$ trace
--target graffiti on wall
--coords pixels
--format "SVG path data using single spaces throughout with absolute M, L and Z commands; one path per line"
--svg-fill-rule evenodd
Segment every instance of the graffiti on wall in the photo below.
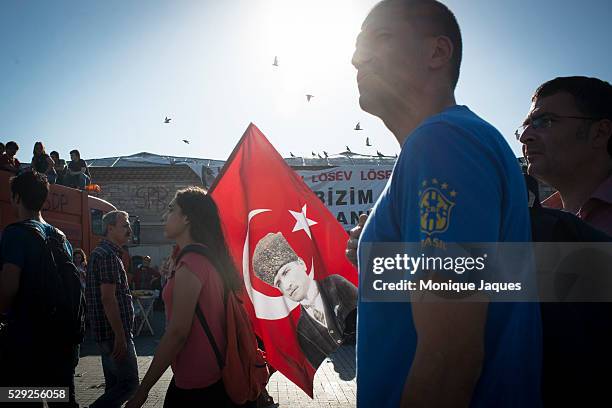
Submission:
M 173 185 L 151 184 L 135 186 L 127 184 L 111 183 L 102 185 L 102 192 L 97 196 L 110 202 L 119 209 L 138 215 L 161 215 L 165 210 L 173 197 L 177 187 Z

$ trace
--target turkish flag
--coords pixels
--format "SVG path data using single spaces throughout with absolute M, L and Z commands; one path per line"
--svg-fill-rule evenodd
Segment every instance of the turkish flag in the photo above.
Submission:
M 225 237 L 236 266 L 245 283 L 244 301 L 257 334 L 263 341 L 269 363 L 312 397 L 313 393 L 313 378 L 320 360 L 306 355 L 341 342 L 324 330 L 334 333 L 334 318 L 348 307 L 356 307 L 356 289 L 358 276 L 355 268 L 345 257 L 347 234 L 331 213 L 302 180 L 287 164 L 262 133 L 254 124 L 250 124 L 209 191 L 217 204 L 224 229 Z M 332 295 L 320 282 L 334 282 L 333 296 L 340 296 L 344 301 L 319 313 L 315 309 L 320 308 L 321 301 L 305 304 L 319 291 L 319 299 L 327 299 Z M 323 333 L 321 347 L 309 348 L 310 339 L 303 335 L 309 330 Z

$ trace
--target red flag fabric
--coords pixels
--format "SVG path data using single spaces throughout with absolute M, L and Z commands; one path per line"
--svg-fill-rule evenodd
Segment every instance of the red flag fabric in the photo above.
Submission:
M 347 234 L 334 217 L 297 174 L 287 164 L 257 127 L 251 123 L 209 191 L 217 204 L 232 257 L 245 282 L 245 302 L 256 332 L 263 341 L 269 363 L 312 397 L 314 375 L 323 355 L 343 342 L 336 332 L 348 329 L 343 319 L 353 311 L 352 319 L 356 316 L 357 271 L 344 255 Z

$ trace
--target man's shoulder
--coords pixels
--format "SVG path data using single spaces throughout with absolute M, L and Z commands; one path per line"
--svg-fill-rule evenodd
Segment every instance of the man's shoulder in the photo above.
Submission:
M 319 290 L 324 292 L 328 296 L 345 296 L 350 293 L 356 290 L 356 286 L 344 277 L 338 274 L 334 274 L 328 276 L 321 280 L 317 282 Z
M 317 282 L 321 286 L 331 286 L 344 285 L 348 284 L 352 285 L 352 284 L 349 280 L 342 276 L 338 274 L 331 274 Z
M 414 138 L 418 139 L 433 133 L 439 138 L 452 137 L 454 142 L 459 143 L 486 143 L 491 141 L 490 136 L 503 138 L 500 132 L 491 124 L 464 106 L 457 106 L 452 109 L 430 117 L 415 129 L 413 133 Z M 487 138 L 457 137 L 457 136 L 480 135 L 487 135 Z M 429 138 L 425 140 L 434 143 L 439 143 L 439 140 L 433 140 Z
M 29 232 L 25 228 L 21 226 L 17 223 L 11 224 L 4 228 L 2 232 L 2 241 L 9 242 L 20 241 L 28 237 Z
M 45 238 L 51 234 L 56 234 L 65 238 L 65 234 L 58 228 L 48 223 L 35 220 L 26 220 L 28 221 L 19 222 L 11 224 L 4 229 L 3 233 L 3 237 L 9 236 L 14 238 L 23 237 L 33 237 L 33 233 L 36 233 Z
M 113 250 L 106 243 L 102 242 L 92 250 L 90 257 L 90 259 L 95 258 L 104 257 L 115 256 L 115 254 Z

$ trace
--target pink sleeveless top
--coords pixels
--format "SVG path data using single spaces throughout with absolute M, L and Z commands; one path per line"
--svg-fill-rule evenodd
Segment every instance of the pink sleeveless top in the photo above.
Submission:
M 185 389 L 203 388 L 212 385 L 221 378 L 221 373 L 212 347 L 194 311 L 194 315 L 190 333 L 182 348 L 171 365 L 174 375 L 176 385 L 180 388 Z M 226 348 L 226 335 L 225 312 L 223 301 L 223 283 L 218 273 L 212 264 L 204 257 L 195 253 L 187 253 L 175 267 L 177 271 L 181 265 L 185 265 L 200 280 L 202 287 L 199 296 L 198 303 L 207 321 L 224 359 Z M 162 296 L 165 304 L 166 318 L 168 322 L 172 319 L 172 314 L 175 280 L 173 276 L 168 281 L 163 291 Z

